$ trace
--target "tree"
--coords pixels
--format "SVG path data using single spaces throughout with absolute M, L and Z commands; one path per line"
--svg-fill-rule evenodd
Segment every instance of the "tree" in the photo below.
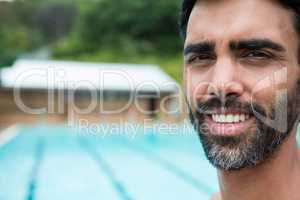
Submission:
M 181 42 L 178 36 L 177 23 L 179 8 L 179 0 L 166 0 L 162 1 L 152 0 L 143 1 L 139 0 L 121 0 L 117 1 L 107 0 L 103 0 L 90 4 L 89 8 L 84 11 L 79 18 L 78 25 L 75 32 L 77 32 L 76 36 L 83 44 L 81 45 L 91 50 L 110 48 L 114 48 L 124 50 L 132 49 L 141 52 L 157 52 L 163 54 L 165 54 L 177 52 L 181 45 Z

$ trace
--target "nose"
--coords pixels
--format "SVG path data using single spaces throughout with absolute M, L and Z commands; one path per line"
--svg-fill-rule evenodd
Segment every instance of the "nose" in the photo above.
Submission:
M 244 90 L 243 84 L 241 83 L 242 77 L 240 76 L 238 67 L 234 62 L 229 59 L 221 59 L 223 60 L 218 60 L 213 69 L 211 72 L 211 80 L 209 85 L 207 88 L 207 93 L 211 96 L 216 96 L 220 98 L 225 98 L 229 96 L 233 95 L 237 97 L 241 96 L 243 94 Z

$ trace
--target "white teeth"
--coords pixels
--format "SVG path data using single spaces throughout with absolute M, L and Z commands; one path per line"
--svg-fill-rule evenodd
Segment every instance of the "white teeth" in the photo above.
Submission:
M 245 121 L 245 115 L 240 115 L 240 119 L 241 121 Z
M 213 114 L 212 117 L 213 121 L 219 123 L 234 123 L 243 122 L 251 117 L 247 114 L 243 114 L 239 115 L 235 114 L 226 114 L 228 115 L 220 114 L 222 115 L 217 114 Z
M 226 116 L 224 115 L 220 115 L 219 118 L 219 122 L 223 123 L 226 122 Z
M 239 115 L 234 115 L 233 123 L 234 122 L 236 123 L 239 122 Z
M 218 120 L 219 122 L 218 117 L 217 115 L 212 115 L 213 121 L 217 122 Z
M 216 120 L 217 122 L 221 122 L 221 116 L 220 115 L 216 115 Z
M 233 121 L 233 115 L 230 115 L 230 114 L 226 116 L 226 122 L 228 123 L 232 123 Z

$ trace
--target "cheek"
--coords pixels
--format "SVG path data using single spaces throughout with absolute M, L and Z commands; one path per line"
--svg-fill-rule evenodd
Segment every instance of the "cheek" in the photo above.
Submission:
M 209 74 L 205 73 L 200 73 L 196 70 L 191 69 L 187 69 L 185 72 L 185 87 L 187 91 L 187 96 L 189 100 L 193 102 L 197 99 L 202 99 L 202 100 L 206 98 L 207 91 L 208 87 L 211 83 L 209 78 Z
M 296 80 L 295 79 L 295 72 L 287 69 L 288 68 L 282 68 L 282 69 L 275 71 L 264 76 L 263 78 L 255 80 L 253 78 L 251 85 L 252 85 L 251 92 L 251 101 L 258 104 L 262 106 L 268 111 L 281 101 L 287 98 L 287 95 L 295 85 Z
M 295 95 L 299 97 L 300 91 L 299 92 L 300 86 L 300 67 L 298 66 L 293 68 L 292 68 L 288 70 L 287 86 L 289 93 L 290 94 Z

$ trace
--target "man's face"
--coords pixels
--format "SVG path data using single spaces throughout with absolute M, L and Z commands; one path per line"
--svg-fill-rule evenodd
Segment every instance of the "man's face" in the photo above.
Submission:
M 185 43 L 185 59 L 184 74 L 188 100 L 191 111 L 191 119 L 199 133 L 200 138 L 207 156 L 211 163 L 220 169 L 233 170 L 258 164 L 270 157 L 279 147 L 293 129 L 298 116 L 299 103 L 298 98 L 300 87 L 298 56 L 298 36 L 293 24 L 293 13 L 282 6 L 274 0 L 223 0 L 218 1 L 200 0 L 196 4 L 191 14 L 187 29 L 187 35 Z

